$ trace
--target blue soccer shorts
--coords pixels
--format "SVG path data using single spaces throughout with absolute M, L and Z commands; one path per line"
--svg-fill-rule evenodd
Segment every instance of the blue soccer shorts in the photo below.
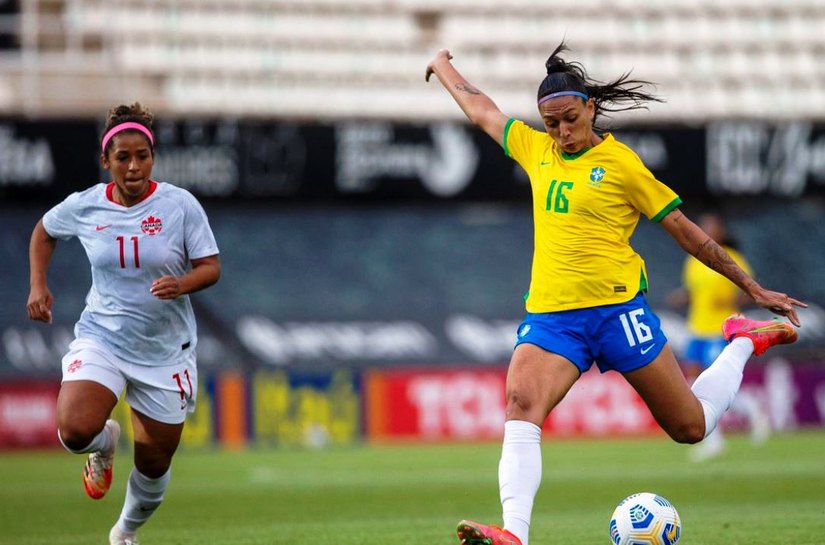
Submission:
M 683 356 L 684 363 L 692 362 L 700 365 L 703 369 L 707 369 L 716 359 L 722 351 L 728 344 L 722 336 L 717 337 L 695 337 L 690 339 L 685 348 Z
M 667 343 L 667 339 L 660 327 L 660 320 L 651 310 L 643 294 L 639 293 L 631 300 L 625 303 L 547 313 L 528 313 L 518 329 L 516 346 L 525 343 L 533 344 L 545 350 L 562 356 L 569 360 L 583 373 L 596 363 L 601 372 L 615 370 L 624 373 L 643 367 L 655 359 Z

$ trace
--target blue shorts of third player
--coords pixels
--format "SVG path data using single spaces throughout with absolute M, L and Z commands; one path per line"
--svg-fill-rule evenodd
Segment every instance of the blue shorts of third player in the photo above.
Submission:
M 685 348 L 683 358 L 683 363 L 687 363 L 692 362 L 700 365 L 703 369 L 707 369 L 715 360 L 727 345 L 727 341 L 721 336 L 717 337 L 694 337 L 690 339 Z
M 596 363 L 601 372 L 613 370 L 625 373 L 645 366 L 655 359 L 667 343 L 667 339 L 660 327 L 660 320 L 649 307 L 644 295 L 640 293 L 626 303 L 547 313 L 528 313 L 518 329 L 518 338 L 516 345 L 528 343 L 564 357 L 569 360 L 583 373 Z

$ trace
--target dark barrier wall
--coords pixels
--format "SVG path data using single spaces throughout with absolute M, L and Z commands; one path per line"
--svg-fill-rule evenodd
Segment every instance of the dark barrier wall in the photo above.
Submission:
M 523 310 L 522 294 L 528 289 L 533 238 L 529 186 L 522 172 L 489 138 L 465 124 L 398 125 L 373 121 L 322 125 L 231 121 L 161 122 L 157 123 L 158 159 L 154 177 L 187 187 L 202 198 L 220 246 L 225 275 L 218 285 L 193 297 L 201 328 L 200 363 L 203 369 L 309 368 L 314 369 L 410 364 L 500 364 L 508 359 Z M 639 152 L 657 175 L 684 196 L 686 213 L 695 214 L 711 205 L 723 211 L 760 281 L 813 303 L 799 342 L 782 354 L 813 361 L 825 351 L 824 283 L 825 209 L 821 198 L 825 180 L 825 126 L 797 123 L 775 127 L 760 123 L 724 122 L 706 128 L 642 128 L 622 130 L 618 136 Z M 36 221 L 54 203 L 102 178 L 97 161 L 99 127 L 91 121 L 32 121 L 0 119 L 0 295 L 0 374 L 55 373 L 91 282 L 85 255 L 76 240 L 58 244 L 49 281 L 56 298 L 52 327 L 26 320 L 28 238 Z M 659 227 L 643 219 L 632 242 L 649 266 L 651 304 L 661 313 L 674 346 L 678 349 L 684 332 L 680 316 L 665 307 L 665 295 L 679 284 L 684 254 Z
M 302 368 L 307 369 L 415 364 L 500 364 L 508 360 L 523 311 L 522 296 L 528 287 L 533 236 L 530 203 L 380 206 L 272 206 L 209 201 L 205 206 L 221 250 L 223 277 L 217 285 L 193 296 L 200 328 L 199 364 L 202 369 Z M 49 205 L 27 203 L 0 207 L 4 227 L 0 235 L 0 373 L 43 373 L 56 370 L 71 335 L 71 328 L 83 308 L 91 277 L 84 253 L 77 241 L 59 242 L 51 268 L 50 285 L 55 297 L 53 326 L 27 321 L 25 307 L 28 290 L 27 246 L 32 227 Z M 776 351 L 794 358 L 814 359 L 809 350 L 823 350 L 825 326 L 820 305 L 825 304 L 825 284 L 822 280 L 825 240 L 824 207 L 805 201 L 787 203 L 764 200 L 745 208 L 726 207 L 731 227 L 761 281 L 814 303 L 804 315 L 799 344 Z M 678 285 L 685 255 L 659 226 L 642 219 L 631 243 L 646 260 L 650 281 L 649 301 L 661 314 L 674 347 L 678 347 L 684 331 L 680 317 L 664 305 L 665 295 Z
M 185 186 L 201 197 L 283 201 L 340 202 L 432 200 L 515 201 L 529 199 L 529 186 L 523 173 L 490 138 L 469 125 L 454 123 L 403 125 L 386 122 L 344 122 L 333 125 L 301 124 L 239 120 L 177 122 L 159 120 L 156 125 L 158 151 L 155 177 Z M 825 125 L 800 122 L 779 125 L 757 122 L 725 121 L 702 128 L 667 127 L 627 128 L 617 131 L 617 137 L 635 149 L 655 174 L 689 201 L 744 195 L 795 197 L 823 192 L 825 185 Z M 0 119 L 0 195 L 5 199 L 43 199 L 55 201 L 102 178 L 97 159 L 100 126 L 90 121 L 30 121 L 19 119 Z
M 349 444 L 358 440 L 485 439 L 498 433 L 503 415 L 502 380 L 524 309 L 522 297 L 528 286 L 533 238 L 529 185 L 521 170 L 488 138 L 465 124 L 411 125 L 356 122 L 326 125 L 220 121 L 157 124 L 158 158 L 154 177 L 187 187 L 202 199 L 221 250 L 223 278 L 216 286 L 192 296 L 199 324 L 198 361 L 201 383 L 197 412 L 188 421 L 183 445 L 193 447 L 220 444 L 237 447 L 251 440 L 268 445 Z M 769 407 L 777 429 L 822 424 L 825 347 L 825 227 L 823 135 L 825 128 L 802 123 L 779 127 L 738 121 L 701 128 L 626 129 L 618 135 L 641 155 L 656 174 L 683 195 L 685 212 L 692 217 L 711 206 L 726 214 L 730 228 L 763 284 L 809 301 L 798 342 L 748 366 L 744 387 Z M 55 297 L 54 324 L 49 326 L 26 319 L 28 238 L 36 221 L 53 203 L 102 179 L 97 160 L 99 128 L 92 122 L 0 120 L 0 358 L 0 446 L 56 445 L 53 410 L 60 362 L 90 286 L 89 266 L 78 241 L 59 242 L 51 265 L 50 287 Z M 637 434 L 656 429 L 647 411 L 620 377 L 589 373 L 567 398 L 548 432 L 559 434 Z M 646 260 L 650 281 L 648 297 L 677 353 L 685 344 L 683 316 L 665 306 L 666 294 L 678 286 L 685 255 L 659 226 L 642 219 L 631 243 Z M 127 423 L 123 404 L 116 417 Z M 636 415 L 616 421 L 613 415 Z
M 17 49 L 20 45 L 18 39 L 17 25 L 20 9 L 20 4 L 19 0 L 0 0 L 0 51 L 7 49 Z

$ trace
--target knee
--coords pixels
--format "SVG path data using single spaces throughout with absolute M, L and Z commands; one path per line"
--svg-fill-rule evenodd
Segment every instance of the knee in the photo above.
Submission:
M 507 393 L 506 416 L 507 420 L 543 421 L 546 415 L 538 414 L 541 408 L 537 408 L 537 403 L 529 396 L 517 390 L 512 390 Z
M 64 447 L 71 451 L 81 451 L 90 444 L 95 437 L 99 434 L 105 424 L 105 422 L 99 426 L 92 424 L 77 422 L 61 422 L 58 426 L 59 437 Z
M 665 430 L 674 441 L 685 444 L 694 444 L 703 440 L 705 436 L 705 429 L 704 422 L 687 422 L 666 430 Z

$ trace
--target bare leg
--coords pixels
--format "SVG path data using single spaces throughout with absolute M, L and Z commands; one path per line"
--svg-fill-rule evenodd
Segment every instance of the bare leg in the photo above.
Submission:
M 135 433 L 134 455 L 135 467 L 130 474 L 123 508 L 120 517 L 109 536 L 132 538 L 138 529 L 147 521 L 162 502 L 171 474 L 170 470 L 172 458 L 179 444 L 184 424 L 168 424 L 156 421 L 132 409 L 132 422 Z
M 65 381 L 61 386 L 57 402 L 57 419 L 59 436 L 64 446 L 69 450 L 76 453 L 93 452 L 100 450 L 103 446 L 97 444 L 103 440 L 101 436 L 105 424 L 117 402 L 117 398 L 113 392 L 101 384 L 91 381 Z
M 665 345 L 658 357 L 646 366 L 624 374 L 629 383 L 633 386 L 646 403 L 655 419 L 671 438 L 680 443 L 695 443 L 701 441 L 705 435 L 705 420 L 702 405 L 691 390 L 669 346 Z
M 134 458 L 135 466 L 140 472 L 148 477 L 154 478 L 159 477 L 167 472 L 171 465 L 172 458 L 178 447 L 184 424 L 167 424 L 152 419 L 138 412 L 132 410 L 132 422 L 134 430 Z
M 682 443 L 697 443 L 713 431 L 721 417 L 731 405 L 741 384 L 743 368 L 754 350 L 753 342 L 748 338 L 735 338 L 720 354 L 711 366 L 702 372 L 690 388 L 677 364 L 672 352 L 667 344 L 654 362 L 642 368 L 623 375 L 646 402 L 654 417 L 664 430 L 675 440 Z
M 530 344 L 521 344 L 515 350 L 509 367 L 507 379 L 507 401 L 505 431 L 499 468 L 500 495 L 503 511 L 504 528 L 520 539 L 522 545 L 528 545 L 529 528 L 534 498 L 538 490 L 542 473 L 541 450 L 541 427 L 548 414 L 561 400 L 579 377 L 579 370 L 569 360 Z

